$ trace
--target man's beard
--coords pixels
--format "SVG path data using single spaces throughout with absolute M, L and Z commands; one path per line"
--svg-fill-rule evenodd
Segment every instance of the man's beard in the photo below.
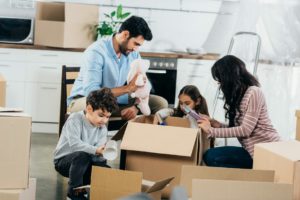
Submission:
M 127 47 L 128 43 L 129 40 L 127 38 L 127 40 L 120 44 L 119 47 L 120 51 L 123 55 L 128 56 L 128 54 L 131 52 L 129 52 Z

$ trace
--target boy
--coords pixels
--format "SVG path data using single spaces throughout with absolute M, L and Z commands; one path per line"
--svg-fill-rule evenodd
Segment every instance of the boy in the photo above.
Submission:
M 85 191 L 75 190 L 73 189 L 80 186 L 89 184 L 90 182 L 91 171 L 92 165 L 107 167 L 106 162 L 102 155 L 107 139 L 107 132 L 106 124 L 112 112 L 118 109 L 117 101 L 110 89 L 106 88 L 102 88 L 104 89 L 92 91 L 88 96 L 86 100 L 86 106 L 85 110 L 74 113 L 71 114 L 63 127 L 62 132 L 54 153 L 54 163 L 56 171 L 60 173 L 62 176 L 69 177 L 68 188 L 68 197 L 74 200 L 82 200 L 86 199 L 84 195 Z

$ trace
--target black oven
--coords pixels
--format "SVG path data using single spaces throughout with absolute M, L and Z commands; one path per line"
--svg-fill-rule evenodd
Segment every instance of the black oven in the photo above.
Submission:
M 144 59 L 148 59 L 150 62 L 150 67 L 148 71 L 147 72 L 147 76 L 152 85 L 151 94 L 153 94 L 161 96 L 165 98 L 171 106 L 173 106 L 175 101 L 176 87 L 177 65 L 177 58 L 155 57 L 143 57 Z

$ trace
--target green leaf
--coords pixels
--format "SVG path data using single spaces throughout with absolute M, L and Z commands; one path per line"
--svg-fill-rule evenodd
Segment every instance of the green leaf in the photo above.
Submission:
M 116 13 L 116 11 L 112 11 L 110 15 L 112 17 L 114 17 Z
M 120 5 L 122 4 L 118 5 L 117 10 L 117 19 L 120 19 L 122 15 L 122 5 Z
M 128 17 L 131 13 L 127 12 L 127 13 L 122 14 L 121 19 L 124 19 Z
M 104 13 L 105 17 L 110 18 L 110 15 L 106 14 L 107 13 Z

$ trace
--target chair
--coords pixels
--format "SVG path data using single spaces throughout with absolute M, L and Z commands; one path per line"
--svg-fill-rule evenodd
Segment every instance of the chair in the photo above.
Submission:
M 63 65 L 62 68 L 61 90 L 60 110 L 59 129 L 59 136 L 60 136 L 63 126 L 68 117 L 70 113 L 68 110 L 67 103 L 67 98 L 70 94 L 73 85 L 78 75 L 80 70 L 80 66 L 69 66 Z M 110 117 L 108 125 L 108 129 L 109 131 L 113 130 L 117 130 L 127 122 L 126 120 L 122 120 L 121 117 Z

